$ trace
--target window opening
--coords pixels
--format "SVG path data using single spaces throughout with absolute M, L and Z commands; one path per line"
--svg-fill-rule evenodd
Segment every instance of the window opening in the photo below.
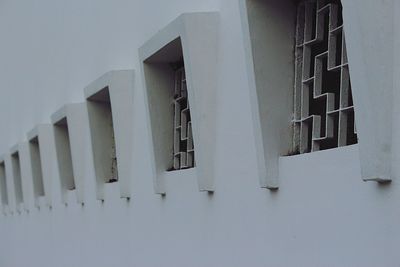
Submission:
M 71 148 L 69 134 L 68 122 L 66 116 L 59 121 L 54 124 L 55 128 L 56 140 L 56 145 L 58 157 L 58 163 L 60 172 L 60 176 L 62 180 L 62 186 L 67 190 L 75 190 L 75 183 L 73 175 L 72 156 L 71 152 Z
M 194 147 L 193 142 L 192 127 L 188 97 L 185 70 L 181 62 L 175 71 L 175 84 L 173 100 L 174 110 L 174 132 L 173 155 L 173 169 L 176 170 L 190 168 L 194 167 Z
M 96 132 L 103 131 L 103 134 L 98 134 L 97 138 L 101 139 L 100 142 L 104 147 L 103 149 L 103 153 L 107 153 L 107 157 L 101 157 L 103 162 L 101 168 L 104 168 L 106 173 L 107 177 L 105 177 L 105 183 L 112 183 L 118 181 L 118 171 L 117 164 L 116 147 L 111 103 L 109 88 L 105 86 L 105 88 L 101 90 L 87 99 L 92 105 L 93 109 L 96 114 L 96 118 L 92 118 L 98 122 L 92 127 L 96 127 L 92 131 Z
M 8 205 L 8 193 L 7 189 L 6 172 L 5 165 L 4 161 L 2 162 L 0 162 L 0 181 L 1 197 L 1 201 L 3 205 Z
M 43 180 L 43 176 L 41 163 L 41 159 L 39 141 L 37 135 L 36 137 L 30 140 L 29 143 L 31 160 L 32 172 L 34 191 L 34 196 L 36 197 L 40 197 L 45 195 Z
M 295 56 L 294 115 L 294 152 L 299 153 L 305 153 L 358 143 L 354 119 L 354 111 L 351 90 L 351 86 L 343 25 L 342 6 L 340 0 L 305 0 L 298 3 Z
M 22 183 L 21 170 L 19 153 L 17 152 L 16 152 L 11 155 L 11 159 L 13 171 L 14 178 L 15 190 L 16 201 L 17 205 L 23 203 L 23 196 Z

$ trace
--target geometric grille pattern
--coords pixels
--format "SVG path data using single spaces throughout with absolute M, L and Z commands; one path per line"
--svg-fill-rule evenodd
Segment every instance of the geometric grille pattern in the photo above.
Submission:
M 354 111 L 352 98 L 350 77 L 344 35 L 342 13 L 342 6 L 339 0 L 305 0 L 298 4 L 296 35 L 295 64 L 294 113 L 293 127 L 294 131 L 294 148 L 297 153 L 304 153 L 357 143 L 357 138 L 354 120 Z
M 194 167 L 194 148 L 192 131 L 192 127 L 189 104 L 188 100 L 186 79 L 184 66 L 175 71 L 175 83 L 173 105 L 174 103 L 174 133 L 173 156 L 173 169 L 176 170 L 189 168 Z

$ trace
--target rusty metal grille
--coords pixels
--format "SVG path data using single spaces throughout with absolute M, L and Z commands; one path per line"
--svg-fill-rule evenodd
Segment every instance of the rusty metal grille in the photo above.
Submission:
M 173 169 L 176 170 L 190 168 L 194 167 L 195 162 L 194 159 L 194 148 L 192 131 L 192 127 L 189 104 L 187 92 L 187 87 L 186 82 L 185 71 L 183 67 L 176 70 L 175 75 L 175 83 L 173 104 L 174 106 L 174 132 L 173 155 Z
M 342 6 L 339 0 L 305 0 L 298 4 L 295 56 L 294 115 L 294 152 L 299 153 L 304 153 L 332 148 L 357 143 L 357 138 L 354 120 L 354 113 L 349 70 L 346 49 L 342 15 Z

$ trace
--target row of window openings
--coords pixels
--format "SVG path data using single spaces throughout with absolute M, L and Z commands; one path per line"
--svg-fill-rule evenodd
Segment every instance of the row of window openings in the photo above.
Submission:
M 14 175 L 15 195 L 16 199 L 16 203 L 18 206 L 23 203 L 24 199 L 23 198 L 22 181 L 21 176 L 21 169 L 20 164 L 19 153 L 18 152 L 14 152 L 11 156 L 11 162 L 12 170 Z M 0 183 L 1 203 L 4 205 L 8 205 L 9 201 L 7 187 L 6 170 L 5 163 L 4 161 L 0 163 Z
M 185 74 L 185 70 L 181 61 L 176 64 L 170 64 L 174 69 L 174 88 L 170 89 L 175 91 L 171 100 L 174 112 L 173 117 L 174 131 L 172 143 L 171 166 L 168 171 L 191 168 L 195 166 L 192 127 Z M 73 175 L 72 159 L 71 148 L 67 118 L 64 118 L 54 124 L 54 128 L 56 139 L 56 145 L 63 155 L 59 156 L 58 165 L 61 173 L 63 174 L 61 178 L 61 186 L 68 190 L 74 190 L 76 186 Z M 107 115 L 102 114 L 102 118 L 108 121 L 108 125 L 109 135 L 102 136 L 110 140 L 103 140 L 103 143 L 111 144 L 110 151 L 110 159 L 111 176 L 106 179 L 104 183 L 110 183 L 118 181 L 118 173 L 114 130 L 112 116 L 111 103 L 108 88 L 105 88 L 97 94 L 87 100 L 100 106 Z M 32 170 L 34 197 L 41 197 L 45 195 L 41 162 L 39 139 L 36 137 L 29 141 L 29 148 Z M 18 151 L 11 155 L 13 172 L 15 181 L 15 189 L 17 204 L 23 203 L 23 195 L 20 162 Z M 0 165 L 0 182 L 2 205 L 8 205 L 7 185 L 4 161 Z
M 334 0 L 306 0 L 299 3 L 298 7 L 296 36 L 295 63 L 294 116 L 293 124 L 294 134 L 294 153 L 304 153 L 357 143 L 357 138 L 354 120 L 354 111 L 351 92 L 351 87 L 343 28 L 342 9 L 340 1 Z M 195 167 L 195 160 L 192 127 L 185 72 L 183 61 L 171 64 L 174 69 L 174 92 L 171 101 L 173 108 L 173 132 L 171 166 L 168 171 Z M 111 176 L 104 182 L 109 183 L 118 181 L 118 173 L 116 151 L 110 98 L 108 88 L 104 89 L 87 100 L 101 106 L 107 115 L 109 126 L 109 135 L 103 135 L 110 140 L 103 140 L 105 144 L 111 144 L 110 150 L 110 159 Z M 67 175 L 62 178 L 62 186 L 70 191 L 75 189 L 72 167 L 72 160 L 67 119 L 65 118 L 54 125 L 64 149 L 65 155 L 59 165 Z M 45 196 L 42 176 L 40 150 L 38 137 L 29 141 L 35 197 Z M 23 198 L 20 165 L 18 151 L 12 155 L 12 164 L 15 178 L 16 194 L 17 203 L 23 203 Z M 5 165 L 3 161 L 0 165 L 0 180 L 2 203 L 8 205 L 8 197 L 6 187 Z
M 33 188 L 35 197 L 39 197 L 44 196 L 44 188 L 43 184 L 41 164 L 40 153 L 38 139 L 37 137 L 29 141 L 29 148 L 31 160 L 32 168 Z M 14 178 L 15 195 L 16 201 L 16 205 L 19 206 L 24 203 L 24 197 L 22 184 L 21 165 L 19 153 L 18 151 L 11 154 L 11 166 Z M 6 170 L 5 163 L 4 161 L 0 163 L 0 184 L 1 202 L 4 206 L 9 204 L 9 197 L 7 187 Z

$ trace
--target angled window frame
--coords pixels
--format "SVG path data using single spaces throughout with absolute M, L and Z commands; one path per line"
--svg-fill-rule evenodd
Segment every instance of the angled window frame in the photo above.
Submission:
M 32 205 L 35 204 L 34 198 L 33 183 L 32 169 L 31 165 L 30 150 L 30 145 L 28 141 L 23 141 L 18 143 L 11 147 L 10 154 L 15 154 L 13 153 L 18 152 L 20 164 L 21 178 L 22 182 L 23 204 L 23 208 L 28 212 L 32 209 Z
M 358 139 L 358 144 L 361 172 L 361 176 L 364 181 L 373 181 L 386 184 L 394 179 L 396 174 L 397 140 L 395 133 L 398 123 L 395 106 L 396 94 L 399 85 L 396 76 L 399 55 L 395 43 L 399 25 L 395 10 L 399 7 L 397 1 L 385 1 L 384 5 L 382 1 L 341 0 L 343 8 L 343 19 L 346 36 L 347 55 L 350 67 L 353 98 Z
M 297 7 L 296 1 L 250 0 L 239 0 L 241 18 L 251 99 L 255 140 L 257 150 L 258 166 L 261 187 L 273 189 L 279 188 L 279 157 L 293 154 L 292 146 L 293 134 L 291 122 L 293 109 L 281 109 L 293 106 L 294 60 L 293 53 L 295 38 L 295 22 Z M 394 70 L 393 66 L 394 54 L 394 18 L 393 14 L 394 2 L 384 5 L 375 1 L 369 1 L 367 5 L 363 1 L 341 0 L 343 8 L 343 23 L 346 34 L 346 46 L 351 78 L 355 117 L 355 122 L 357 129 L 359 156 L 361 168 L 361 177 L 365 181 L 390 182 L 394 174 L 393 169 L 393 120 Z M 370 20 L 372 14 L 384 19 L 375 22 Z M 286 28 L 278 31 L 276 25 Z M 286 56 L 281 52 L 286 49 Z M 281 77 L 284 72 L 286 77 Z
M 200 191 L 214 191 L 216 116 L 216 96 L 218 80 L 217 74 L 218 66 L 217 54 L 218 46 L 219 16 L 218 12 L 200 12 L 198 13 L 186 13 L 182 14 L 162 29 L 139 48 L 139 54 L 143 79 L 145 88 L 145 100 L 148 125 L 151 134 L 150 143 L 150 150 L 154 190 L 157 194 L 166 194 L 166 180 L 169 175 L 177 175 L 182 171 L 168 172 L 171 165 L 173 136 L 172 131 L 172 126 L 165 124 L 174 122 L 164 121 L 166 115 L 171 113 L 172 107 L 165 98 L 169 98 L 167 90 L 173 90 L 170 86 L 171 82 L 164 82 L 171 79 L 170 75 L 166 75 L 156 68 L 158 64 L 176 61 L 177 46 L 181 45 L 181 51 L 185 68 L 188 97 L 190 107 L 195 155 L 195 166 L 193 170 Z M 162 79 L 163 83 L 158 82 Z
M 74 194 L 78 203 L 84 203 L 85 166 L 87 153 L 86 154 L 87 144 L 89 141 L 87 109 L 86 108 L 86 103 L 72 103 L 63 106 L 51 115 L 51 122 L 54 128 L 54 136 L 56 148 L 57 162 L 58 170 L 60 179 L 61 197 L 63 203 L 68 204 L 69 200 L 68 196 L 71 192 Z
M 244 45 L 252 111 L 253 128 L 256 147 L 258 169 L 260 186 L 266 188 L 274 190 L 279 188 L 279 156 L 291 155 L 293 147 L 293 132 L 292 128 L 294 83 L 295 76 L 294 69 L 294 56 L 297 4 L 290 0 L 277 1 L 273 0 L 239 0 Z
M 35 207 L 40 208 L 45 206 L 52 207 L 53 180 L 54 168 L 53 161 L 55 158 L 55 149 L 53 129 L 51 124 L 37 124 L 32 130 L 27 133 L 27 139 L 29 143 L 29 148 L 31 168 L 33 182 Z
M 133 106 L 134 92 L 134 70 L 114 70 L 106 73 L 84 88 L 90 131 L 90 138 L 96 181 L 96 198 L 100 200 L 105 200 L 105 187 L 107 183 L 108 171 L 104 170 L 102 166 L 104 162 L 108 162 L 110 160 L 100 155 L 106 151 L 102 147 L 102 142 L 103 138 L 108 138 L 104 132 L 100 137 L 98 129 L 106 127 L 103 121 L 101 123 L 101 117 L 98 113 L 96 100 L 93 101 L 93 96 L 104 90 L 108 90 L 110 102 L 115 145 L 116 167 L 118 178 L 116 182 L 119 184 L 120 198 L 131 198 L 133 171 L 133 152 L 134 124 L 133 120 L 134 110 Z

